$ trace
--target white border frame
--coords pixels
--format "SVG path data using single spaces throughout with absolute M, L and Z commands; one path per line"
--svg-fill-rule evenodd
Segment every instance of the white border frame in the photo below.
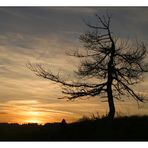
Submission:
M 1 0 L 0 2 L 0 6 L 148 6 L 148 1 L 146 0 Z

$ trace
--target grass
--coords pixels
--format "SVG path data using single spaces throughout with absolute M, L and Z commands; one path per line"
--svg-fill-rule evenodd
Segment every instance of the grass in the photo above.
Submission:
M 65 123 L 48 123 L 44 125 L 32 124 L 22 124 L 24 125 L 15 124 L 1 123 L 0 126 L 0 140 L 3 141 L 147 141 L 148 139 L 148 116 L 142 116 L 118 117 L 113 120 L 108 120 L 105 118 L 101 118 L 93 116 L 90 118 L 86 117 L 76 122 L 67 124 Z

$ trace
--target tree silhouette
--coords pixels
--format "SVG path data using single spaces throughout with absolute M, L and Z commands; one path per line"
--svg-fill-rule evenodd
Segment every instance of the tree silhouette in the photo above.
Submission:
M 115 36 L 111 30 L 111 16 L 108 15 L 100 17 L 99 15 L 95 15 L 96 20 L 96 24 L 94 25 L 90 23 L 86 23 L 86 24 L 90 30 L 80 36 L 80 41 L 84 44 L 84 49 L 80 49 L 68 54 L 82 59 L 80 65 L 75 73 L 79 76 L 80 80 L 76 82 L 77 81 L 67 81 L 62 78 L 59 74 L 54 74 L 50 71 L 48 71 L 39 64 L 29 64 L 28 66 L 36 75 L 50 80 L 62 84 L 62 92 L 67 96 L 63 96 L 71 100 L 78 98 L 88 96 L 92 97 L 100 95 L 104 97 L 108 98 L 109 111 L 108 116 L 109 119 L 113 119 L 115 114 L 114 99 L 122 100 L 124 98 L 121 96 L 130 96 L 136 100 L 143 102 L 144 98 L 139 94 L 134 91 L 131 86 L 140 82 L 143 78 L 143 73 L 148 71 L 147 61 L 145 61 L 146 57 L 146 48 L 143 42 L 137 42 L 133 45 L 129 40 L 123 40 Z

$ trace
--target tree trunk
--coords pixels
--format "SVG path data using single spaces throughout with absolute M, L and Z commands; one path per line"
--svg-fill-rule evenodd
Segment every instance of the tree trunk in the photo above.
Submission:
M 114 102 L 113 98 L 111 84 L 109 87 L 108 85 L 107 92 L 108 98 L 109 112 L 107 117 L 109 118 L 107 119 L 113 119 L 115 115 L 115 109 Z
M 108 118 L 111 119 L 113 119 L 115 114 L 115 108 L 114 103 L 112 90 L 113 78 L 112 74 L 114 73 L 113 58 L 114 60 L 115 46 L 113 40 L 112 42 L 111 53 L 110 60 L 108 64 L 108 75 L 107 90 L 108 99 L 109 109 Z

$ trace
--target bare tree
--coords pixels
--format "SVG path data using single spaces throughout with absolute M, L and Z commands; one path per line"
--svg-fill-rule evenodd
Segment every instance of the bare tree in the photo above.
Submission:
M 86 23 L 89 29 L 89 31 L 85 33 L 80 36 L 80 41 L 83 43 L 84 47 L 82 50 L 77 50 L 72 53 L 68 54 L 82 59 L 80 65 L 75 73 L 81 78 L 81 81 L 76 82 L 72 81 L 67 81 L 62 78 L 59 74 L 54 74 L 50 71 L 48 71 L 40 65 L 38 64 L 35 65 L 31 64 L 28 65 L 31 70 L 38 76 L 45 78 L 58 83 L 62 85 L 62 92 L 67 96 L 63 96 L 71 100 L 82 97 L 90 96 L 91 97 L 100 95 L 102 96 L 106 96 L 108 102 L 109 108 L 108 118 L 113 120 L 115 113 L 114 99 L 122 100 L 123 98 L 120 96 L 130 96 L 136 100 L 143 102 L 144 98 L 133 90 L 131 86 L 140 82 L 143 78 L 143 73 L 148 71 L 147 62 L 145 61 L 146 57 L 146 48 L 143 42 L 138 42 L 134 45 L 128 40 L 123 40 L 115 36 L 111 31 L 111 16 L 107 15 L 101 17 L 95 14 L 96 21 L 96 25 L 90 24 L 91 23 Z

